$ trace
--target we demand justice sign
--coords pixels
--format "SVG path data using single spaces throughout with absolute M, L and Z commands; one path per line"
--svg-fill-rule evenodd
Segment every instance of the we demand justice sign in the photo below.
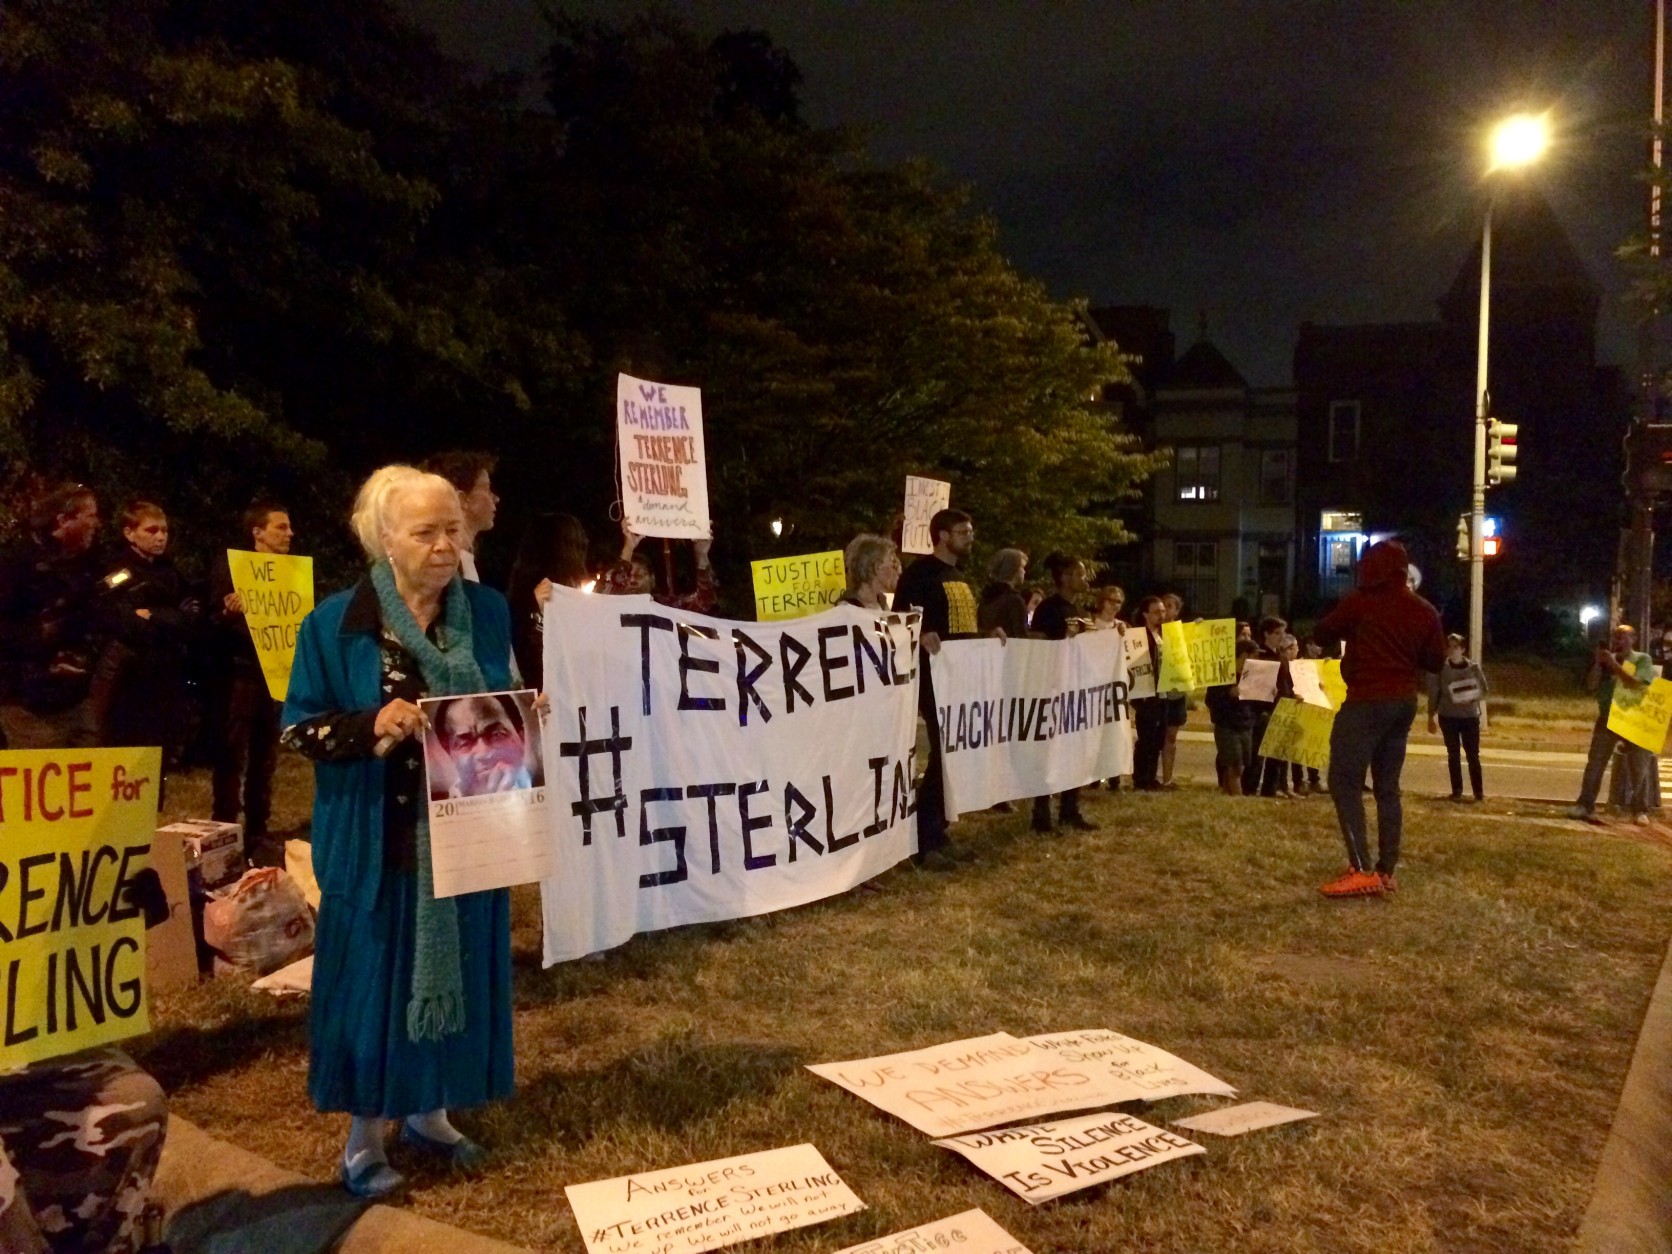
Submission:
M 915 615 L 880 615 L 846 606 L 780 625 L 726 621 L 663 607 L 647 597 L 590 596 L 559 586 L 547 604 L 543 684 L 552 706 L 545 733 L 548 790 L 554 794 L 555 872 L 541 883 L 547 965 L 618 945 L 640 931 L 750 916 L 798 905 L 853 888 L 914 851 L 918 621 Z

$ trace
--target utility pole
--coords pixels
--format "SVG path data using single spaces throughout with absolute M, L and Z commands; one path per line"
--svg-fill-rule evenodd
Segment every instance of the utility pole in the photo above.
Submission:
M 1650 467 L 1660 461 L 1650 443 L 1659 443 L 1648 428 L 1657 423 L 1661 407 L 1661 310 L 1658 303 L 1650 309 L 1640 337 L 1639 394 L 1633 432 L 1628 445 L 1629 562 L 1623 611 L 1637 626 L 1642 641 L 1651 633 L 1651 598 L 1653 578 L 1654 506 L 1660 473 Z M 1656 0 L 1654 76 L 1652 110 L 1654 129 L 1651 144 L 1651 163 L 1657 174 L 1663 167 L 1662 128 L 1664 116 L 1665 0 Z M 1662 194 L 1657 176 L 1650 184 L 1648 251 L 1652 264 L 1659 261 L 1662 251 Z

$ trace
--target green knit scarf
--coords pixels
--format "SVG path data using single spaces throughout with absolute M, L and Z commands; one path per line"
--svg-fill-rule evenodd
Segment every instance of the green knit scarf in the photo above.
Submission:
M 435 1040 L 462 1031 L 465 1023 L 463 981 L 460 960 L 457 912 L 452 898 L 435 898 L 427 799 L 420 798 L 416 842 L 417 879 L 414 964 L 411 994 L 407 1006 L 407 1035 L 413 1041 Z M 371 577 L 379 599 L 382 621 L 417 664 L 430 697 L 479 693 L 488 686 L 473 653 L 473 623 L 469 601 L 456 575 L 444 595 L 442 623 L 435 642 L 422 630 L 397 590 L 391 564 L 384 560 L 372 566 Z

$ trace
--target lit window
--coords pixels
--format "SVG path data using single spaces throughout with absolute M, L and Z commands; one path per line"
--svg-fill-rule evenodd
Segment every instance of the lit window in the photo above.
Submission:
M 1181 501 L 1213 501 L 1220 498 L 1220 448 L 1216 445 L 1180 446 L 1175 451 L 1175 480 L 1177 487 L 1177 499 Z

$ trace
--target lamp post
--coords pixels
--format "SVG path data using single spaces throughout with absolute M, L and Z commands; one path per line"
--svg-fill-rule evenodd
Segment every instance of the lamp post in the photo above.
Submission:
M 1493 214 L 1496 200 L 1496 186 L 1488 200 L 1483 227 L 1478 335 L 1470 544 L 1469 646 L 1478 662 L 1483 654 L 1483 622 L 1485 501 L 1487 462 L 1487 424 L 1490 402 L 1488 383 L 1490 288 Z M 1548 126 L 1544 115 L 1519 114 L 1501 121 L 1492 133 L 1490 175 L 1503 170 L 1526 167 L 1541 158 L 1548 144 Z

